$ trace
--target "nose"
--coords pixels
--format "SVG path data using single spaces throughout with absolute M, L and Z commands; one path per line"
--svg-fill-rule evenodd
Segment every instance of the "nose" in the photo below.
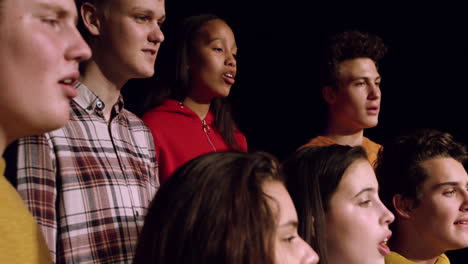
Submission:
M 391 211 L 387 209 L 383 203 L 381 203 L 381 204 L 383 208 L 383 212 L 381 218 L 380 217 L 381 224 L 386 225 L 388 225 L 392 223 L 395 219 L 395 217 Z
M 463 193 L 462 203 L 460 207 L 460 211 L 464 212 L 468 212 L 468 191 L 466 190 L 464 190 Z
M 148 36 L 148 40 L 156 45 L 156 44 L 161 43 L 163 42 L 165 38 L 163 32 L 162 32 L 160 24 L 159 24 L 156 22 L 149 35 Z
M 368 99 L 371 100 L 375 100 L 380 99 L 381 95 L 380 84 L 378 84 L 371 82 L 368 87 L 369 87 Z
M 90 59 L 92 54 L 90 48 L 81 35 L 78 31 L 76 27 L 73 27 L 70 37 L 69 45 L 68 46 L 65 52 L 65 58 L 68 60 L 74 60 L 78 62 L 84 61 Z
M 308 244 L 303 240 L 301 239 L 302 246 L 304 247 L 304 255 L 301 262 L 299 263 L 304 264 L 317 264 L 319 261 L 319 257 L 317 253 L 311 248 L 309 244 Z
M 237 65 L 237 61 L 235 57 L 235 55 L 231 54 L 229 51 L 225 52 L 227 53 L 225 63 L 225 65 L 233 67 L 236 67 Z

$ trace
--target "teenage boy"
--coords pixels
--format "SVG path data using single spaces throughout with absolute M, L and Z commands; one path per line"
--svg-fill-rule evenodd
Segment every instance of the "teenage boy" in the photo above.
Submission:
M 322 135 L 314 138 L 302 147 L 311 146 L 323 146 L 335 144 L 355 146 L 362 145 L 366 151 L 372 165 L 375 161 L 380 145 L 363 136 L 365 129 L 377 126 L 380 107 L 381 95 L 380 85 L 381 77 L 378 71 L 378 61 L 386 54 L 386 48 L 382 40 L 376 36 L 355 31 L 348 31 L 333 36 L 327 52 L 325 81 L 321 92 L 328 107 L 328 116 L 327 123 Z
M 89 59 L 91 52 L 76 28 L 77 11 L 73 0 L 0 0 L 0 149 L 1 155 L 9 143 L 21 137 L 42 133 L 64 126 L 70 113 L 69 106 L 70 100 L 77 94 L 72 84 L 79 77 L 78 62 Z M 0 157 L 0 263 L 17 264 L 50 263 L 50 256 L 40 229 L 21 198 L 13 187 L 4 177 L 5 161 Z
M 129 79 L 151 77 L 154 72 L 154 64 L 159 47 L 164 38 L 160 27 L 165 18 L 164 0 L 82 0 L 77 3 L 81 15 L 80 28 L 93 53 L 93 57 L 81 67 L 82 76 L 76 86 L 78 95 L 71 103 L 71 115 L 66 127 L 43 135 L 21 139 L 18 144 L 17 183 L 19 191 L 41 227 L 54 262 L 61 263 L 131 263 L 136 245 L 138 234 L 141 229 L 148 206 L 159 186 L 154 145 L 150 131 L 139 118 L 125 109 L 120 90 Z
M 388 208 L 392 210 L 396 218 L 392 227 L 393 235 L 389 241 L 390 248 L 393 252 L 386 257 L 386 264 L 426 264 L 430 263 L 445 264 L 450 262 L 444 253 L 449 250 L 459 249 L 468 247 L 468 176 L 464 167 L 468 159 L 466 148 L 455 142 L 449 134 L 425 129 L 416 132 L 410 135 L 401 137 L 385 145 L 379 155 L 376 170 L 380 186 L 382 199 Z

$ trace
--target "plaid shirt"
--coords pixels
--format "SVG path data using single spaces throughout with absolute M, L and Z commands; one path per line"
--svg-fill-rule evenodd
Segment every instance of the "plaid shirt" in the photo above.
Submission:
M 24 138 L 19 141 L 17 171 L 18 190 L 41 227 L 53 259 L 57 263 L 131 263 L 134 253 L 139 232 L 142 227 L 149 204 L 159 187 L 156 160 L 153 140 L 149 130 L 140 119 L 123 108 L 122 98 L 113 106 L 111 122 L 107 123 L 103 115 L 104 103 L 83 84 L 77 84 L 78 96 L 71 103 L 72 114 L 69 121 L 65 127 L 43 135 Z

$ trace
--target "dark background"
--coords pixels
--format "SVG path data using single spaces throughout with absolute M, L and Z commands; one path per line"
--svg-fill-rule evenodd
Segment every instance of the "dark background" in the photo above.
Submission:
M 380 143 L 416 128 L 429 127 L 452 133 L 460 141 L 468 143 L 468 129 L 465 125 L 466 104 L 465 91 L 467 87 L 466 77 L 467 39 L 467 16 L 460 4 L 455 5 L 448 2 L 436 4 L 394 4 L 378 1 L 368 4 L 361 2 L 351 3 L 330 2 L 317 4 L 312 1 L 234 1 L 166 0 L 167 19 L 163 29 L 166 37 L 158 56 L 155 76 L 150 80 L 131 81 L 124 89 L 127 98 L 127 107 L 138 113 L 144 109 L 141 101 L 147 97 L 148 89 L 155 89 L 152 83 L 163 75 L 175 25 L 184 17 L 203 12 L 213 13 L 225 19 L 235 32 L 238 48 L 238 75 L 230 96 L 240 128 L 248 138 L 250 150 L 267 150 L 282 159 L 322 130 L 326 111 L 320 98 L 319 73 L 319 58 L 326 40 L 332 34 L 346 30 L 358 30 L 380 35 L 390 50 L 381 62 L 379 71 L 382 76 L 382 103 L 379 126 L 365 131 L 365 135 Z
M 380 143 L 416 128 L 433 128 L 452 133 L 460 142 L 468 143 L 468 129 L 465 124 L 466 106 L 465 92 L 467 88 L 466 71 L 468 41 L 466 35 L 468 22 L 466 10 L 461 5 L 439 0 L 437 4 L 407 2 L 401 3 L 376 1 L 369 3 L 357 1 L 343 3 L 336 1 L 318 4 L 314 1 L 234 1 L 166 0 L 167 20 L 163 29 L 166 37 L 157 59 L 155 76 L 150 80 L 132 80 L 124 89 L 127 107 L 137 113 L 144 111 L 143 101 L 148 98 L 148 90 L 155 89 L 154 82 L 165 73 L 165 67 L 175 25 L 184 17 L 199 13 L 213 13 L 225 19 L 235 32 L 238 48 L 238 75 L 230 97 L 234 106 L 239 126 L 248 139 L 250 150 L 267 150 L 282 159 L 322 130 L 326 111 L 320 97 L 319 76 L 319 58 L 326 40 L 330 35 L 346 30 L 358 30 L 379 35 L 389 47 L 389 54 L 381 61 L 379 70 L 382 77 L 382 103 L 379 126 L 365 131 L 365 135 Z M 468 263 L 468 254 L 451 255 L 452 264 Z

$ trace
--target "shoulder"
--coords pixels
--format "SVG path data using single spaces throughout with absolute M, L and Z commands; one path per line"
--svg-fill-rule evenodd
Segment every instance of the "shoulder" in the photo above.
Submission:
M 374 149 L 377 150 L 381 148 L 382 146 L 379 144 L 373 141 L 366 137 L 363 137 L 363 141 L 362 145 L 366 148 Z
M 336 144 L 336 142 L 331 139 L 327 137 L 322 136 L 318 136 L 314 138 L 313 138 L 307 143 L 301 146 L 298 150 L 308 147 L 317 146 L 326 146 Z

